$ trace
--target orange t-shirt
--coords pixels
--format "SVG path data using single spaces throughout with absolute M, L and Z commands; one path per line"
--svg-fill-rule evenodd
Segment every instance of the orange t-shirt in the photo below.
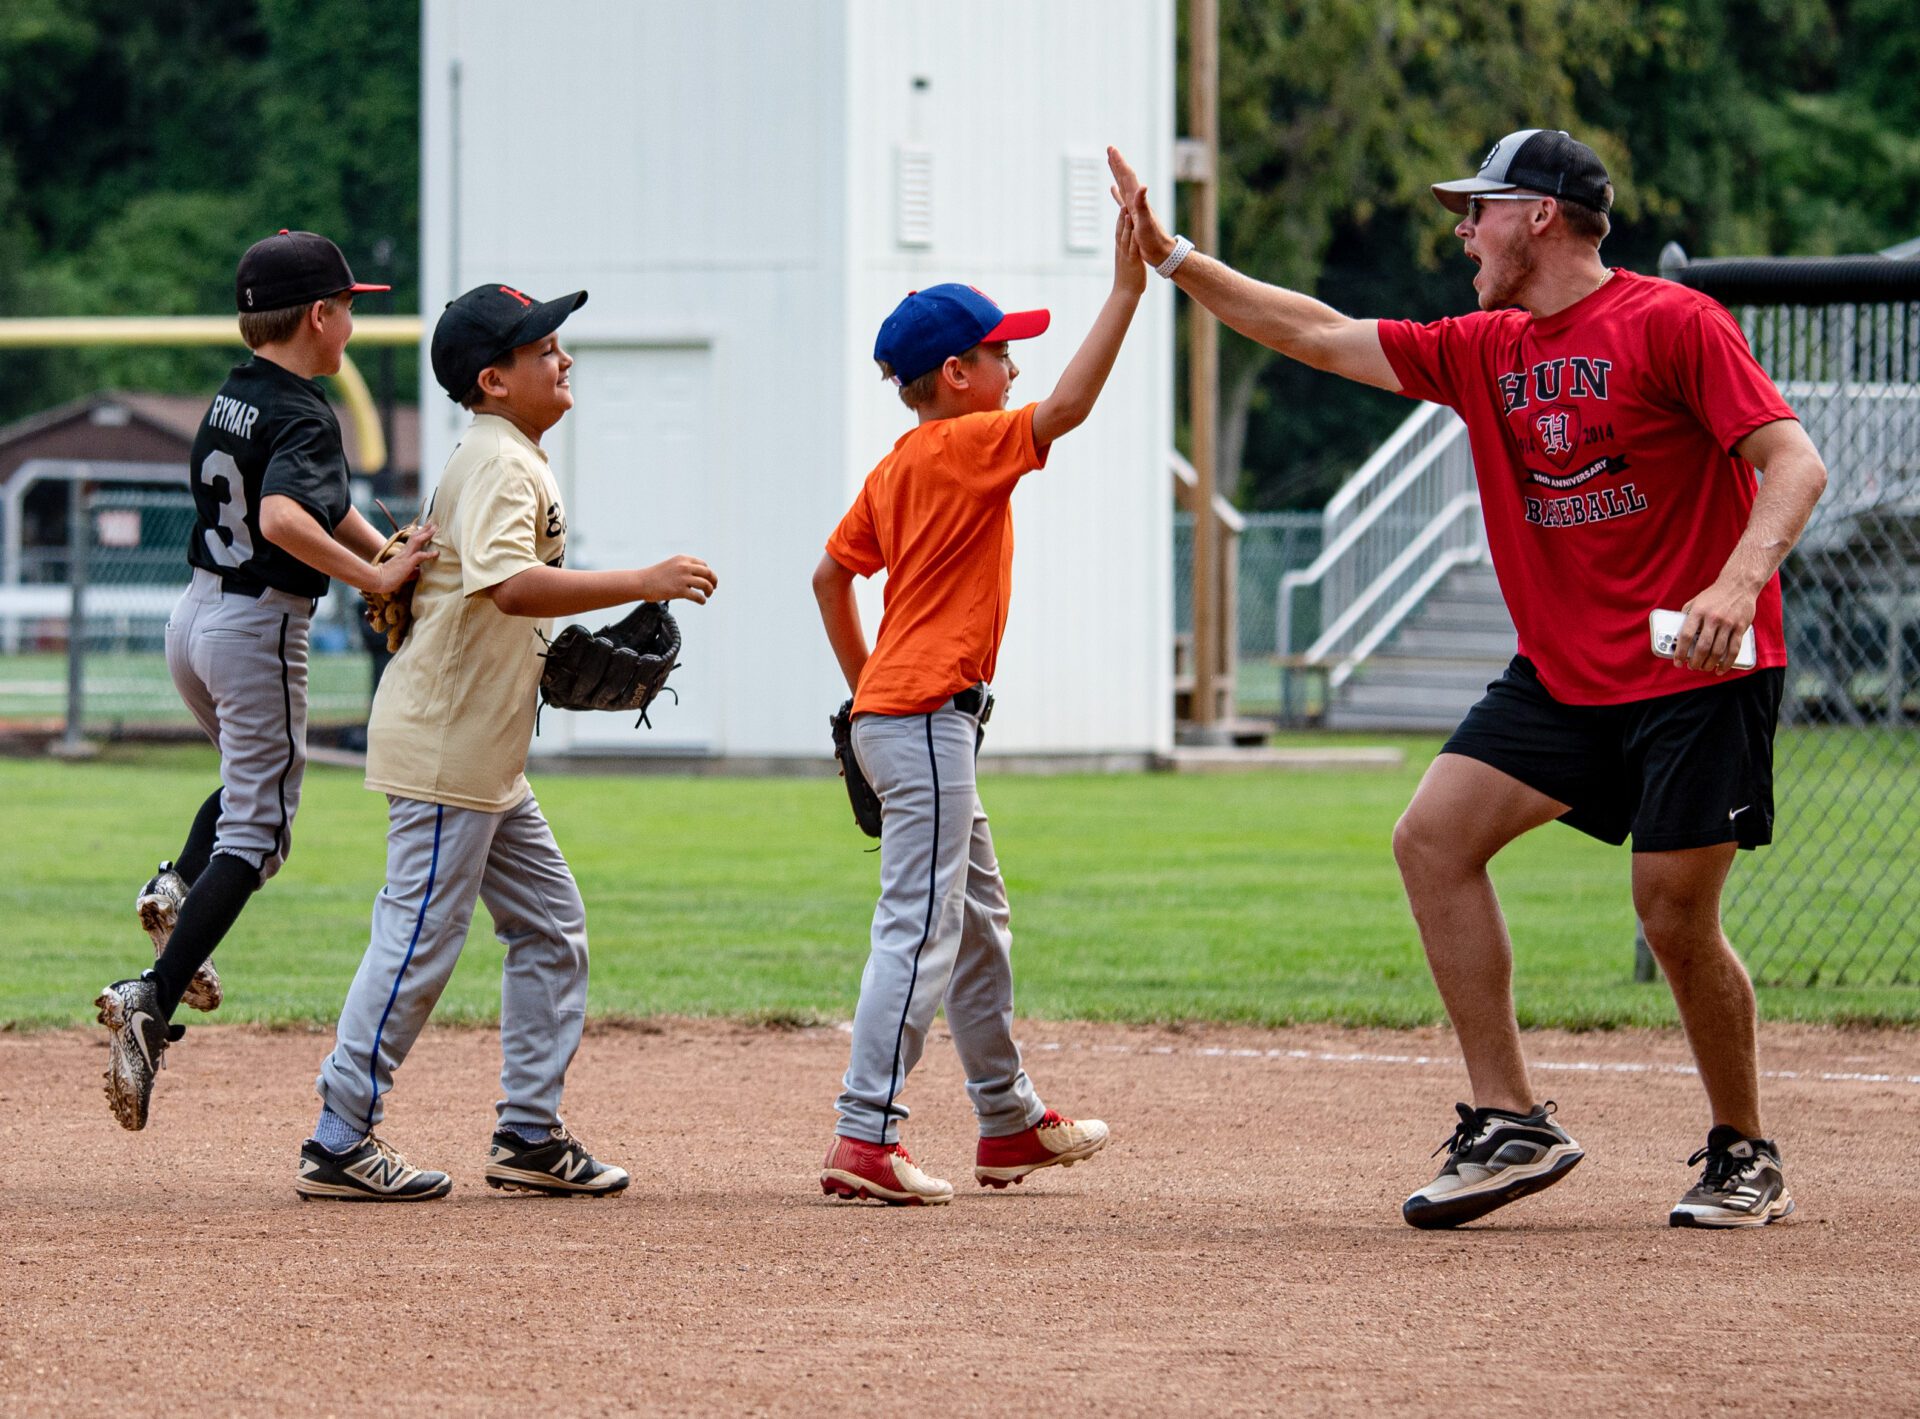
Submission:
M 1020 477 L 1045 465 L 1047 450 L 1034 444 L 1032 404 L 1016 410 L 985 412 L 923 423 L 903 436 L 868 476 L 857 498 L 826 544 L 827 554 L 850 571 L 867 577 L 885 567 L 884 611 L 873 651 L 862 672 L 855 698 L 855 712 L 900 715 L 927 712 L 974 683 L 991 680 L 1009 606 L 1014 542 L 1010 497 Z

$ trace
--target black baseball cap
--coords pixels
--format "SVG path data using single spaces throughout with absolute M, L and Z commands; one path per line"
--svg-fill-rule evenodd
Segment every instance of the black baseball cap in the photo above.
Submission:
M 447 305 L 436 325 L 431 342 L 431 361 L 436 380 L 456 402 L 472 390 L 481 371 L 512 349 L 541 339 L 556 330 L 571 313 L 586 303 L 588 296 L 584 289 L 543 303 L 506 284 L 476 286 Z
M 331 240 L 313 232 L 284 230 L 253 245 L 243 254 L 236 272 L 236 308 L 242 315 L 298 306 L 343 293 L 383 292 L 392 289 L 388 285 L 357 283 L 342 252 Z
M 1494 144 L 1474 177 L 1431 185 L 1437 201 L 1453 212 L 1465 214 L 1471 196 L 1521 189 L 1575 202 L 1604 213 L 1610 207 L 1608 171 L 1594 151 L 1562 130 L 1530 129 L 1510 133 Z

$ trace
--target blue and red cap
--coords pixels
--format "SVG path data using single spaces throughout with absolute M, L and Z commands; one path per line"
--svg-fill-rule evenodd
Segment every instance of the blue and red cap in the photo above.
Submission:
M 1050 312 L 1043 309 L 1008 313 L 974 287 L 957 283 L 946 283 L 910 293 L 881 324 L 872 357 L 887 364 L 901 383 L 906 384 L 983 342 L 1032 338 L 1045 332 L 1050 322 Z

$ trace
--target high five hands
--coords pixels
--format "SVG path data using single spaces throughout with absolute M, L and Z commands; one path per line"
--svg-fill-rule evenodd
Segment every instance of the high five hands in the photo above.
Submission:
M 1175 239 L 1162 228 L 1147 201 L 1147 189 L 1116 147 L 1108 146 L 1107 156 L 1114 183 L 1109 189 L 1124 217 L 1130 221 L 1132 240 L 1139 259 L 1149 266 L 1157 266 L 1171 254 Z

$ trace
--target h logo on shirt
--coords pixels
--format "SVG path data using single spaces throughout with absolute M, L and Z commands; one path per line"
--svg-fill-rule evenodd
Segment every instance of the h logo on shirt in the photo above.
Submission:
M 1562 465 L 1574 450 L 1570 413 L 1565 409 L 1551 408 L 1536 417 L 1535 424 L 1543 455 Z

